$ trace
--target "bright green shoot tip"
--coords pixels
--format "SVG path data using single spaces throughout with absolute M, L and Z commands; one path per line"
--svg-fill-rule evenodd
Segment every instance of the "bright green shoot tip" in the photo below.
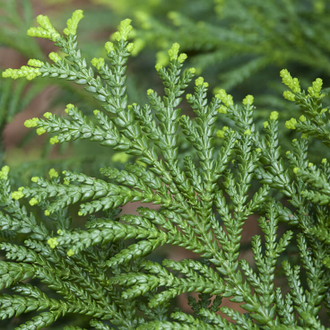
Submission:
M 68 256 L 70 257 L 74 255 L 75 254 L 73 250 L 71 249 L 69 249 L 67 253 Z
M 69 35 L 76 35 L 76 31 L 79 23 L 82 18 L 84 17 L 83 12 L 82 10 L 77 10 L 72 14 L 72 18 L 68 19 L 67 22 L 67 28 L 66 28 L 63 30 L 64 34 Z
M 291 129 L 296 129 L 297 120 L 294 118 L 292 118 L 288 121 L 286 121 L 285 126 L 286 128 Z
M 43 66 L 44 64 L 45 63 L 37 59 L 31 59 L 28 61 L 28 65 L 30 66 L 39 68 Z
M 115 50 L 114 45 L 112 42 L 109 41 L 105 43 L 105 48 L 108 54 L 114 51 Z
M 51 138 L 50 139 L 49 141 L 51 145 L 53 145 L 59 143 L 58 137 L 56 136 L 55 136 Z
M 57 245 L 58 247 L 59 243 L 56 237 L 54 238 L 47 239 L 49 240 L 47 242 L 51 248 L 54 249 Z
M 20 198 L 24 197 L 24 195 L 22 191 L 14 191 L 16 192 L 12 192 L 11 197 L 11 198 L 15 200 L 19 200 Z
M 38 204 L 38 200 L 37 199 L 33 197 L 29 202 L 30 205 L 33 206 L 37 204 Z
M 170 60 L 176 60 L 178 58 L 179 48 L 180 50 L 180 45 L 178 43 L 174 43 L 171 48 L 170 50 L 169 48 L 168 54 L 170 58 Z
M 35 117 L 34 118 L 26 120 L 24 123 L 24 126 L 28 128 L 36 127 L 38 126 L 39 118 Z
M 48 175 L 49 173 L 50 178 L 57 178 L 59 175 L 57 171 L 53 168 L 51 170 L 50 168 Z
M 38 135 L 42 135 L 42 134 L 46 133 L 46 129 L 42 127 L 38 127 L 40 128 L 37 128 L 36 132 Z
M 272 113 L 271 111 L 270 120 L 277 120 L 279 115 L 280 114 L 276 111 L 273 111 Z
M 280 75 L 282 78 L 282 82 L 291 89 L 293 93 L 300 93 L 301 91 L 300 85 L 298 80 L 297 78 L 293 78 L 287 69 L 284 69 L 280 71 Z
M 28 30 L 27 33 L 28 36 L 49 39 L 53 41 L 56 41 L 60 36 L 60 35 L 55 29 L 50 22 L 48 17 L 43 15 L 39 15 L 37 18 L 37 21 L 40 26 L 41 27 L 33 27 Z
M 103 68 L 104 64 L 104 58 L 93 58 L 91 62 L 92 65 L 98 69 L 96 70 L 100 70 L 102 66 Z
M 233 99 L 232 95 L 225 93 L 227 92 L 223 89 L 220 89 L 216 95 L 216 97 L 218 97 L 226 107 L 229 107 L 234 105 Z
M 39 177 L 32 177 L 31 180 L 32 182 L 37 183 L 39 179 Z
M 5 78 L 11 78 L 15 80 L 16 79 L 25 77 L 28 80 L 32 80 L 38 76 L 42 75 L 41 74 L 40 69 L 38 68 L 26 66 L 23 66 L 19 69 L 13 69 L 9 68 L 5 70 L 2 74 L 2 77 Z
M 0 179 L 4 179 L 6 180 L 8 178 L 9 168 L 8 166 L 3 166 L 0 172 Z
M 325 95 L 321 95 L 319 94 L 321 91 L 323 83 L 322 79 L 318 78 L 312 83 L 312 86 L 308 88 L 308 92 L 310 96 L 315 97 L 322 97 Z
M 55 63 L 59 62 L 61 59 L 61 58 L 58 53 L 54 52 L 52 52 L 47 56 Z
M 132 26 L 130 25 L 131 21 L 131 19 L 126 19 L 121 22 L 119 27 L 119 31 L 115 32 L 113 36 L 114 39 L 118 41 L 122 40 L 126 41 L 128 38 L 129 33 L 132 31 Z
M 68 114 L 72 108 L 73 109 L 74 109 L 74 105 L 70 103 L 71 104 L 67 104 L 65 109 L 64 112 Z
M 204 78 L 202 77 L 200 77 L 195 80 L 195 85 L 198 86 L 202 86 L 204 82 Z
M 243 105 L 252 105 L 254 101 L 254 97 L 251 95 L 247 95 L 243 100 L 243 102 L 242 100 Z

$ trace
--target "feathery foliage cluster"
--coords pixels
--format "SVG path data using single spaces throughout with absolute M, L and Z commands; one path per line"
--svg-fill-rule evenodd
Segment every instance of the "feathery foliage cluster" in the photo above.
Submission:
M 223 88 L 238 98 L 243 98 L 246 94 L 253 93 L 258 107 L 255 113 L 256 124 L 261 127 L 270 108 L 281 112 L 280 121 L 288 119 L 299 109 L 294 104 L 288 105 L 279 95 L 282 87 L 277 78 L 279 69 L 285 67 L 296 76 L 304 77 L 302 84 L 307 85 L 316 75 L 326 80 L 329 76 L 329 42 L 327 34 L 321 32 L 329 29 L 329 4 L 327 0 L 280 1 L 272 0 L 239 0 L 234 2 L 222 0 L 184 0 L 176 1 L 154 0 L 141 0 L 137 2 L 132 0 L 88 0 L 86 4 L 99 5 L 89 10 L 86 35 L 93 36 L 92 40 L 85 40 L 81 47 L 87 59 L 97 56 L 105 56 L 105 51 L 98 36 L 106 31 L 112 31 L 120 16 L 135 17 L 135 27 L 130 36 L 134 42 L 133 57 L 146 47 L 140 58 L 134 58 L 129 69 L 134 71 L 134 76 L 129 74 L 127 83 L 130 95 L 139 103 L 145 102 L 143 81 L 153 81 L 153 85 L 158 88 L 151 66 L 144 63 L 151 63 L 152 49 L 157 50 L 157 64 L 166 66 L 169 60 L 167 51 L 174 42 L 178 42 L 196 69 L 197 74 L 204 73 L 214 93 L 218 93 L 219 88 Z M 45 61 L 46 57 L 40 45 L 26 37 L 26 29 L 32 24 L 33 10 L 29 0 L 3 0 L 0 5 L 2 13 L 0 20 L 3 28 L 0 38 L 1 46 L 12 48 L 28 58 L 37 58 Z M 75 103 L 88 116 L 93 115 L 89 110 L 97 106 L 94 99 L 63 79 L 43 79 L 41 84 L 39 79 L 32 82 L 34 87 L 27 97 L 21 97 L 27 84 L 22 82 L 13 90 L 10 82 L 0 82 L 0 93 L 5 95 L 9 87 L 15 97 L 27 100 L 23 103 L 7 102 L 4 96 L 0 102 L 1 109 L 11 108 L 11 114 L 8 119 L 17 111 L 23 110 L 29 100 L 44 88 L 56 85 L 62 94 L 54 100 L 60 106 L 70 102 Z M 92 176 L 97 172 L 92 160 L 76 157 L 75 162 L 70 158 L 71 169 L 87 170 L 83 164 L 90 164 Z M 60 148 L 63 152 L 70 148 L 78 155 L 80 150 L 91 144 L 76 141 L 75 145 L 67 144 Z M 279 131 L 283 138 L 283 146 L 288 149 L 292 136 L 280 126 Z M 57 22 L 63 22 L 67 14 L 67 7 L 63 7 L 63 13 L 57 13 Z M 36 162 L 26 165 L 27 173 L 34 175 Z M 325 150 L 318 141 L 313 141 L 313 148 Z M 48 3 L 64 5 L 62 0 L 49 0 Z M 18 168 L 13 166 L 12 176 L 19 177 Z M 112 166 L 114 162 L 105 162 L 104 156 L 100 161 L 106 166 Z M 317 160 L 317 155 L 312 150 L 310 156 L 313 161 Z M 51 163 L 44 161 L 44 173 Z M 45 148 L 43 155 L 49 154 L 52 148 Z M 225 125 L 232 123 L 225 118 Z M 12 41 L 20 39 L 19 43 Z M 147 74 L 149 79 L 143 79 Z M 91 24 L 97 20 L 98 24 Z
M 302 133 L 301 137 L 292 141 L 292 149 L 283 160 L 278 132 L 278 112 L 272 112 L 262 131 L 258 132 L 254 119 L 254 98 L 248 94 L 240 104 L 234 104 L 233 97 L 221 89 L 212 99 L 208 98 L 208 83 L 201 77 L 195 78 L 195 68 L 182 68 L 188 55 L 179 52 L 179 45 L 174 43 L 168 52 L 169 62 L 167 66 L 155 65 L 164 87 L 162 94 L 150 89 L 147 93 L 148 104 L 130 104 L 126 86 L 126 63 L 134 48 L 127 40 L 132 27 L 129 19 L 124 20 L 110 42 L 105 43 L 107 58 L 94 58 L 90 65 L 78 47 L 76 29 L 84 14 L 78 9 L 73 14 L 62 34 L 54 28 L 47 16 L 40 15 L 36 18 L 40 26 L 28 29 L 28 35 L 52 40 L 61 50 L 63 57 L 52 53 L 50 62 L 33 59 L 20 69 L 8 69 L 1 74 L 7 78 L 37 78 L 48 77 L 71 81 L 83 86 L 99 103 L 99 110 L 93 110 L 94 118 L 89 118 L 73 104 L 68 104 L 61 117 L 46 111 L 43 117 L 27 120 L 25 126 L 36 128 L 38 134 L 51 134 L 50 143 L 55 144 L 78 139 L 87 139 L 103 146 L 132 156 L 133 162 L 125 165 L 123 170 L 111 167 L 101 168 L 97 177 L 67 170 L 60 174 L 53 168 L 49 173 L 50 179 L 32 177 L 32 185 L 13 191 L 10 183 L 9 168 L 5 165 L 0 172 L 1 205 L 0 222 L 1 232 L 8 238 L 0 247 L 6 253 L 6 260 L 0 262 L 0 319 L 7 319 L 31 312 L 41 312 L 16 328 L 24 330 L 42 329 L 73 313 L 82 315 L 91 328 L 99 330 L 118 329 L 275 329 L 329 329 L 330 289 L 330 227 L 329 216 L 330 190 L 329 185 L 330 167 L 325 157 L 319 165 L 308 161 L 308 138 L 319 140 L 329 148 L 329 129 L 328 108 L 322 105 L 324 95 L 321 79 L 317 79 L 307 91 L 303 91 L 297 78 L 292 78 L 287 70 L 280 71 L 283 82 L 290 90 L 285 92 L 285 97 L 299 106 L 304 115 L 286 121 L 286 127 Z M 242 226 L 250 221 L 252 216 L 257 217 L 263 235 L 255 235 L 251 241 L 255 265 L 240 257 Z M 166 259 L 159 263 L 149 258 L 153 251 L 165 244 L 182 247 L 195 253 L 197 258 L 178 261 Z M 189 314 L 170 306 L 175 297 L 195 292 L 199 294 L 199 299 L 189 298 L 193 313 Z M 87 216 L 85 228 L 72 226 L 66 210 L 77 202 L 79 206 L 78 217 Z M 137 215 L 121 213 L 121 207 L 131 202 L 154 203 L 160 208 L 139 207 Z M 188 85 L 194 80 L 194 93 L 184 96 L 195 116 L 181 115 L 179 108 Z M 179 139 L 182 135 L 196 150 L 179 162 Z M 235 125 L 215 131 L 216 121 L 229 118 Z M 279 271 L 283 271 L 288 287 L 275 281 Z M 68 324 L 64 330 L 81 329 L 87 324 Z M 227 298 L 245 311 L 224 306 Z M 13 236 L 24 235 L 24 244 L 15 244 Z M 30 213 L 21 201 L 26 197 L 33 209 Z M 290 246 L 296 247 L 295 260 L 287 252 Z M 280 224 L 285 224 L 284 230 L 279 231 Z

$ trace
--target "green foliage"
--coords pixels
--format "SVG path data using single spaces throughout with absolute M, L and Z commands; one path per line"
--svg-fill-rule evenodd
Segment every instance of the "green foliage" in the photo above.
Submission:
M 27 185 L 30 177 L 36 175 L 46 175 L 50 168 L 55 167 L 61 171 L 65 169 L 73 169 L 77 171 L 86 171 L 92 176 L 98 173 L 100 166 L 110 166 L 114 164 L 120 165 L 125 157 L 120 153 L 111 151 L 110 157 L 101 154 L 102 148 L 96 148 L 86 141 L 79 140 L 72 143 L 63 145 L 59 148 L 53 147 L 47 143 L 43 143 L 44 139 L 36 138 L 32 132 L 27 134 L 17 143 L 16 147 L 28 148 L 29 156 L 17 154 L 9 148 L 5 150 L 7 139 L 1 143 L 0 152 L 1 166 L 4 161 L 11 164 L 11 176 L 16 186 Z M 42 105 L 47 106 L 47 110 L 55 111 L 67 103 L 66 99 L 79 105 L 87 117 L 93 116 L 93 110 L 97 107 L 98 103 L 95 99 L 84 92 L 79 85 L 75 85 L 64 79 L 54 79 L 50 78 L 41 80 L 36 79 L 32 80 L 19 79 L 16 81 L 0 79 L 0 129 L 2 133 L 5 128 L 9 131 L 7 126 L 12 123 L 17 113 L 22 112 L 33 102 L 37 102 L 39 95 L 50 95 L 33 110 L 36 112 L 42 110 Z M 5 0 L 0 2 L 0 46 L 4 53 L 4 58 L 20 54 L 19 62 L 26 58 L 31 59 L 27 64 L 31 67 L 25 66 L 21 71 L 15 71 L 17 78 L 30 70 L 29 78 L 33 78 L 38 70 L 41 63 L 48 60 L 48 56 L 53 61 L 60 59 L 60 52 L 44 53 L 42 44 L 38 44 L 37 40 L 28 36 L 27 31 L 34 23 L 33 13 L 34 9 L 30 0 Z M 54 158 L 54 154 L 61 154 L 65 159 Z M 38 150 L 33 146 L 43 144 L 42 150 Z M 88 153 L 84 154 L 80 150 L 90 149 Z M 9 66 L 6 62 L 2 62 L 4 69 Z M 39 27 L 38 32 L 42 31 L 43 27 Z M 30 33 L 35 31 L 30 29 Z M 6 133 L 1 136 L 6 137 Z
M 272 112 L 262 131 L 258 130 L 254 118 L 254 98 L 249 94 L 241 104 L 235 104 L 232 97 L 223 90 L 209 99 L 207 82 L 201 77 L 195 79 L 194 93 L 185 96 L 194 114 L 182 116 L 180 106 L 186 90 L 196 74 L 196 69 L 183 69 L 186 54 L 179 54 L 179 45 L 175 44 L 169 49 L 169 65 L 158 65 L 156 69 L 164 87 L 164 92 L 147 91 L 148 104 L 130 104 L 126 83 L 126 65 L 135 45 L 126 40 L 132 28 L 128 19 L 123 21 L 111 42 L 105 44 L 107 59 L 95 59 L 90 66 L 78 46 L 76 30 L 83 11 L 76 11 L 69 20 L 63 35 L 54 28 L 46 16 L 38 16 L 39 27 L 28 30 L 30 35 L 53 40 L 64 55 L 52 62 L 29 61 L 30 69 L 7 69 L 2 76 L 15 78 L 22 76 L 39 79 L 46 77 L 72 81 L 80 85 L 97 100 L 99 105 L 92 118 L 72 104 L 68 104 L 61 117 L 46 111 L 43 118 L 34 118 L 25 122 L 26 127 L 36 127 L 38 134 L 54 134 L 49 141 L 54 144 L 83 138 L 130 156 L 133 161 L 122 169 L 103 167 L 98 178 L 66 169 L 61 176 L 55 169 L 49 172 L 50 179 L 33 176 L 31 186 L 12 191 L 6 165 L 0 172 L 0 191 L 2 210 L 0 217 L 0 229 L 24 236 L 24 244 L 18 244 L 9 236 L 0 245 L 7 258 L 0 262 L 0 288 L 6 290 L 0 294 L 1 318 L 5 319 L 40 310 L 16 329 L 36 330 L 55 324 L 64 316 L 71 314 L 84 314 L 86 323 L 66 325 L 65 330 L 82 329 L 87 324 L 96 329 L 275 329 L 329 329 L 329 322 L 324 315 L 330 308 L 329 174 L 330 170 L 326 159 L 314 166 L 308 159 L 308 136 L 321 141 L 328 147 L 328 116 L 322 105 L 322 81 L 317 79 L 307 92 L 302 90 L 298 81 L 285 70 L 281 72 L 282 80 L 291 90 L 284 95 L 299 106 L 304 116 L 287 122 L 287 127 L 302 132 L 303 136 L 292 141 L 292 149 L 283 160 L 278 132 L 278 112 Z M 251 216 L 257 217 L 262 234 L 251 238 L 254 266 L 240 255 L 242 226 L 251 220 Z M 194 252 L 199 259 L 176 261 L 167 258 L 160 263 L 152 259 L 152 252 L 165 244 L 179 246 Z M 198 301 L 190 296 L 191 314 L 170 307 L 175 297 L 194 292 L 199 294 Z M 77 203 L 79 207 L 78 217 L 87 216 L 85 228 L 72 226 L 66 209 Z M 161 208 L 139 207 L 136 214 L 121 214 L 121 208 L 130 202 L 154 203 Z M 179 139 L 182 135 L 195 150 L 180 163 Z M 219 118 L 226 118 L 235 124 L 215 133 L 215 125 Z M 274 281 L 281 268 L 290 290 Z M 298 249 L 297 262 L 287 253 L 290 245 Z M 246 312 L 225 306 L 223 299 L 228 299 Z M 28 197 L 32 212 L 17 200 Z M 279 264 L 281 254 L 287 257 Z M 257 189 L 250 189 L 252 183 Z

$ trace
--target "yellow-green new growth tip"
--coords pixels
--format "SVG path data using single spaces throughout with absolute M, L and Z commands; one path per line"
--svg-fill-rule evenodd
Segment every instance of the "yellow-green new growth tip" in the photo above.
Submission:
M 293 170 L 294 173 L 296 174 L 301 170 L 297 167 L 295 167 Z
M 3 166 L 0 172 L 0 179 L 5 179 L 5 181 L 8 177 L 8 174 L 10 169 L 9 166 Z
M 83 15 L 83 11 L 81 10 L 77 10 L 75 11 L 74 11 L 71 18 L 67 20 L 67 28 L 66 28 L 63 30 L 64 34 L 69 35 L 69 34 L 74 35 L 76 35 L 76 31 L 79 23 L 82 18 L 84 17 Z
M 126 50 L 129 52 L 132 52 L 133 51 L 135 46 L 134 43 L 130 43 L 126 46 Z
M 249 135 L 250 137 L 251 133 L 251 131 L 252 130 L 249 129 L 245 130 L 244 135 Z
M 312 83 L 312 86 L 308 88 L 308 92 L 310 96 L 317 97 L 324 96 L 319 94 L 322 88 L 323 83 L 322 79 L 318 78 Z
M 284 91 L 283 93 L 283 97 L 288 100 L 291 101 L 295 102 L 293 101 L 295 101 L 295 96 L 292 92 L 288 91 Z
M 54 238 L 47 239 L 49 240 L 47 242 L 51 248 L 54 249 L 57 245 L 58 247 L 59 243 L 56 237 Z
M 49 216 L 50 215 L 50 211 L 49 210 L 45 210 L 44 212 L 45 216 Z
M 49 142 L 51 142 L 49 143 L 53 145 L 59 143 L 59 141 L 57 136 L 53 136 L 55 137 L 50 138 Z
M 37 204 L 38 204 L 38 200 L 36 198 L 32 198 L 29 202 L 30 205 L 33 206 Z
M 183 53 L 181 53 L 178 58 L 178 61 L 181 63 L 183 63 L 187 58 L 188 57 L 187 54 Z
M 269 126 L 269 122 L 267 121 L 266 121 L 263 123 L 263 127 L 266 128 Z
M 91 64 L 99 70 L 100 70 L 101 67 L 104 66 L 104 58 L 93 58 L 91 62 Z
M 38 125 L 39 119 L 40 118 L 35 117 L 34 118 L 26 120 L 24 123 L 24 126 L 28 128 L 36 127 Z
M 37 183 L 39 179 L 39 177 L 33 177 L 32 176 L 31 181 Z
M 48 175 L 49 173 L 50 178 L 57 178 L 59 175 L 57 171 L 53 168 L 49 170 Z
M 156 71 L 157 71 L 161 70 L 163 67 L 160 63 L 158 63 L 155 65 Z
M 106 42 L 105 44 L 105 48 L 108 54 L 115 50 L 114 45 L 113 43 L 109 41 L 110 42 Z
M 68 256 L 70 257 L 74 255 L 75 254 L 73 250 L 71 249 L 69 249 L 67 253 Z
M 52 52 L 48 55 L 51 60 L 55 63 L 59 62 L 61 59 L 61 58 L 58 53 L 54 52 Z
M 47 130 L 42 127 L 39 127 L 36 131 L 37 134 L 40 135 L 44 134 L 46 131 Z
M 225 126 L 221 129 L 223 130 L 218 130 L 216 133 L 217 137 L 222 138 L 226 137 L 225 136 L 225 132 L 229 129 L 227 126 Z
M 28 65 L 30 66 L 39 68 L 43 66 L 44 64 L 45 63 L 41 61 L 36 59 L 31 59 L 28 61 Z
M 46 112 L 46 114 L 45 112 L 43 116 L 47 119 L 49 119 L 52 115 L 52 113 L 50 112 Z
M 243 102 L 242 100 L 243 105 L 252 105 L 254 101 L 254 97 L 251 95 L 247 95 L 243 100 Z
M 220 89 L 216 95 L 215 96 L 219 98 L 226 107 L 229 107 L 234 105 L 233 98 L 229 93 L 228 95 L 224 89 Z
M 96 117 L 100 112 L 99 110 L 95 109 L 93 112 L 93 113 Z
M 126 41 L 130 32 L 131 32 L 132 28 L 131 24 L 130 26 L 131 20 L 132 19 L 126 19 L 121 22 L 119 27 L 119 31 L 115 32 L 113 36 L 114 39 L 118 41 L 122 40 Z
M 223 130 L 219 130 L 216 132 L 216 136 L 220 138 L 224 138 L 225 136 L 225 132 Z
M 74 105 L 72 104 L 67 104 L 66 107 L 67 108 L 63 111 L 68 114 L 70 110 L 74 108 Z
M 305 116 L 303 115 L 302 114 L 299 118 L 299 119 L 301 122 L 305 122 L 307 120 Z
M 305 133 L 301 135 L 301 138 L 304 139 L 308 139 L 308 134 Z
M 282 82 L 291 89 L 293 93 L 300 93 L 301 91 L 300 85 L 298 80 L 297 78 L 293 78 L 287 69 L 284 69 L 280 71 L 280 75 L 282 78 Z
M 326 164 L 327 163 L 327 159 L 325 158 L 323 158 L 321 162 L 322 164 Z
M 20 198 L 24 197 L 24 195 L 22 191 L 14 191 L 16 192 L 12 192 L 11 197 L 11 198 L 15 200 L 19 200 Z
M 179 57 L 178 56 L 180 45 L 178 43 L 174 43 L 171 48 L 171 49 L 168 50 L 168 54 L 170 58 L 170 60 L 175 60 Z
M 296 129 L 297 120 L 295 118 L 291 118 L 290 120 L 285 122 L 285 127 L 289 129 Z
M 148 89 L 147 92 L 148 97 L 150 95 L 155 91 L 153 89 Z
M 280 114 L 276 111 L 273 111 L 272 113 L 271 111 L 270 120 L 277 120 L 279 115 Z
M 34 27 L 30 28 L 27 32 L 27 35 L 33 37 L 37 37 L 49 39 L 53 41 L 56 41 L 59 36 L 60 38 L 60 35 L 54 28 L 50 22 L 48 17 L 43 15 L 39 15 L 37 18 L 37 21 L 40 26 L 41 27 Z
M 223 105 L 222 104 L 218 110 L 219 114 L 220 113 L 226 114 L 227 112 L 227 107 Z
M 200 86 L 204 84 L 204 78 L 202 77 L 200 77 L 195 80 L 195 84 L 196 86 Z
M 9 68 L 5 70 L 2 74 L 2 77 L 5 78 L 9 78 L 16 79 L 24 77 L 28 80 L 31 80 L 41 75 L 40 69 L 38 68 L 31 67 L 27 66 L 23 66 L 19 69 L 13 69 Z
M 8 178 L 9 168 L 8 166 L 3 166 L 0 172 L 0 179 L 4 179 L 6 180 Z

